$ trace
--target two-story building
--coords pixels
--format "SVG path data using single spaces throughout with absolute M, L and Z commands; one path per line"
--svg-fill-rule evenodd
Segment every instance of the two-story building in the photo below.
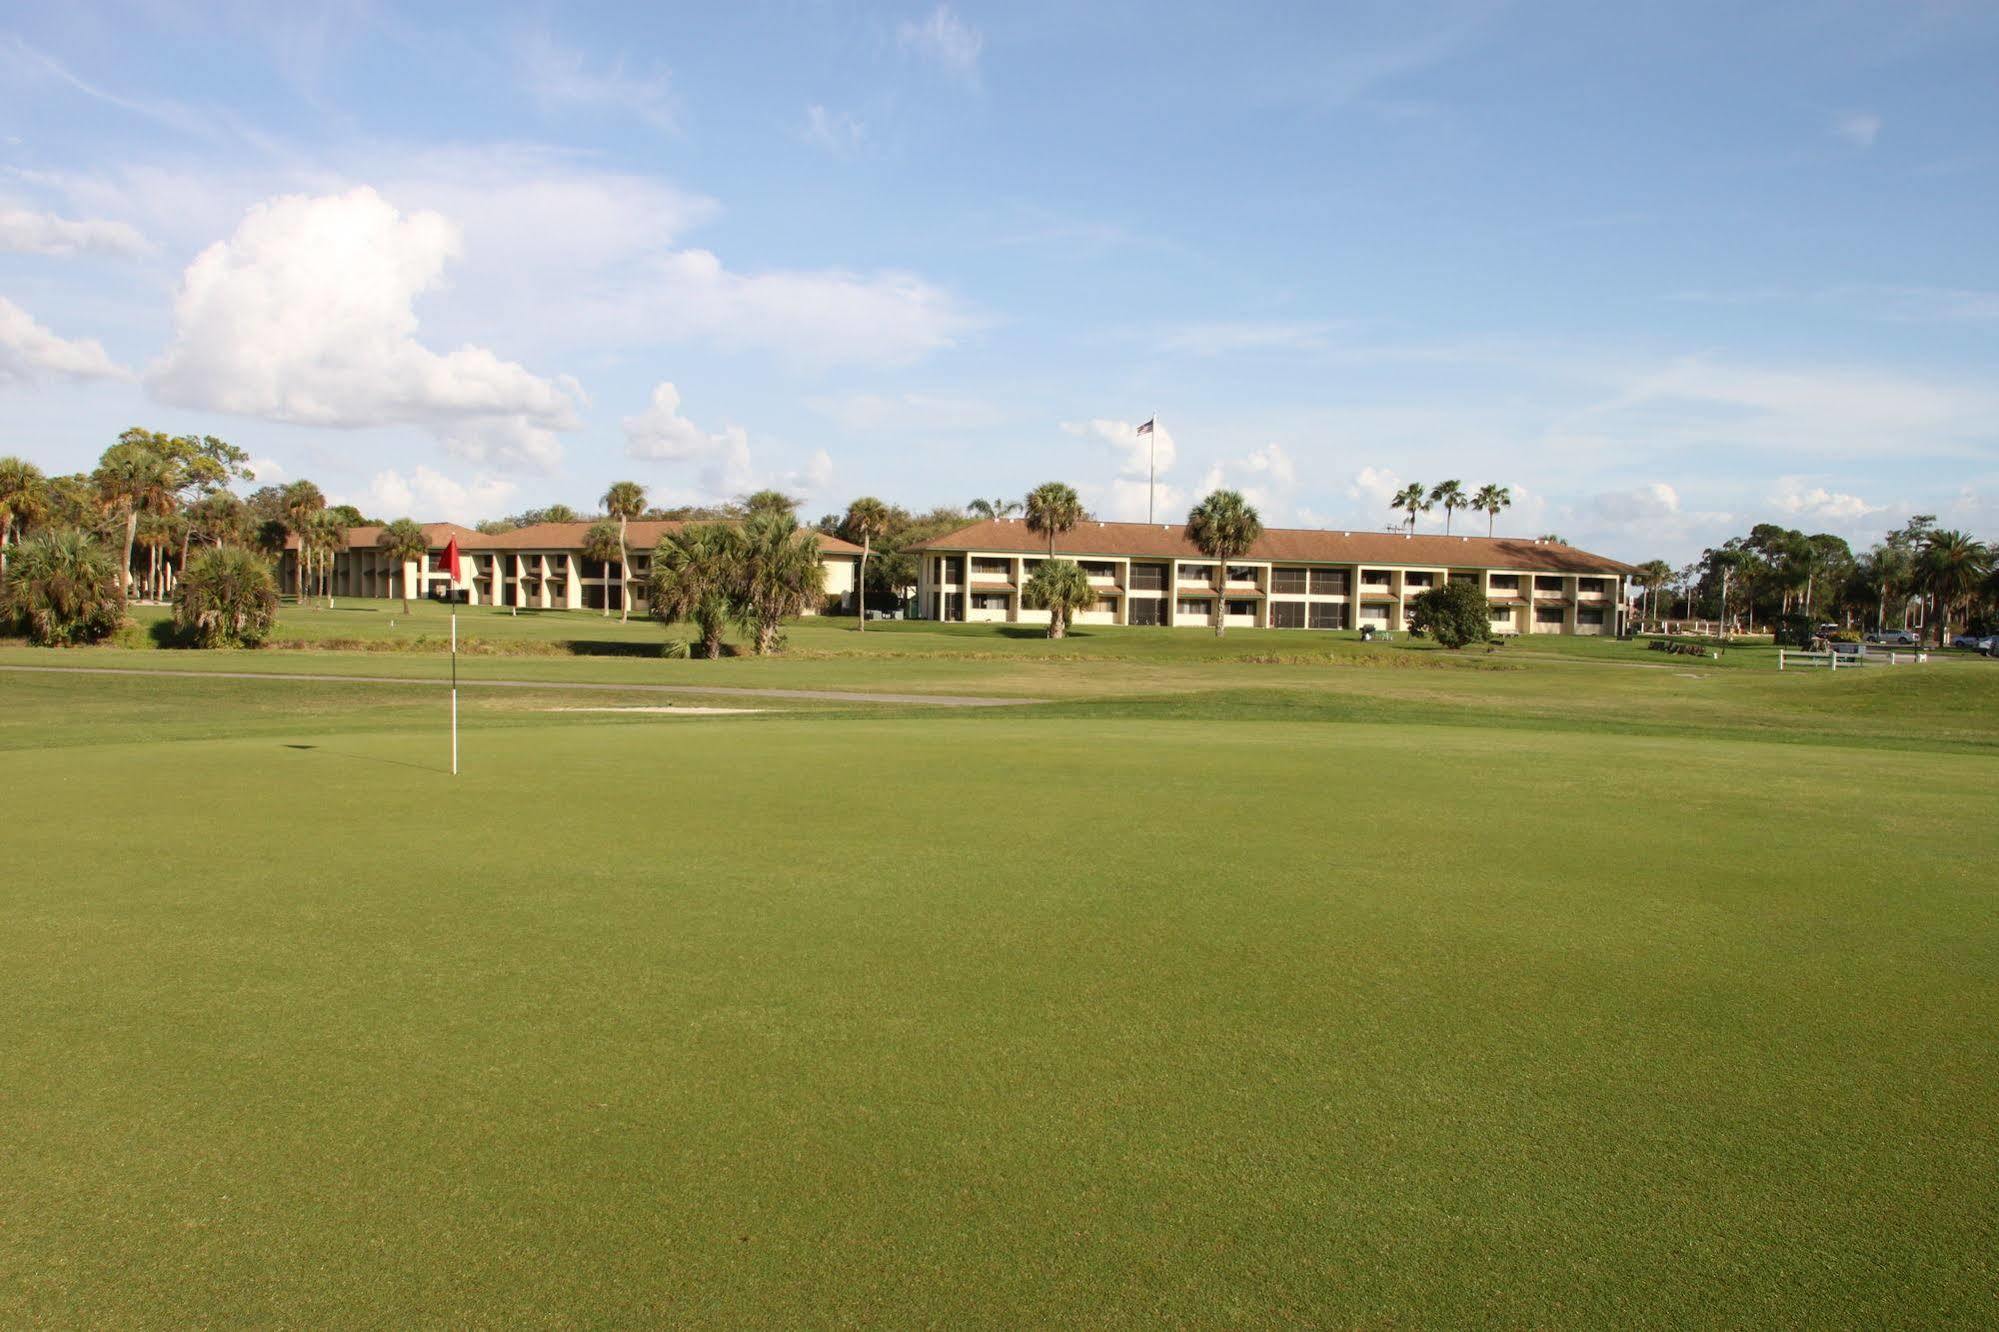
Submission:
M 1054 555 L 1077 562 L 1100 594 L 1094 606 L 1076 615 L 1075 623 L 1213 627 L 1219 618 L 1226 626 L 1314 629 L 1405 629 L 1415 596 L 1447 581 L 1475 584 L 1490 603 L 1493 629 L 1498 634 L 1616 635 L 1622 629 L 1624 563 L 1555 542 L 1517 538 L 1270 528 L 1249 552 L 1221 568 L 1190 542 L 1183 525 L 1086 521 L 1055 539 Z M 1023 589 L 1049 551 L 1048 539 L 1017 518 L 981 521 L 919 545 L 917 614 L 932 621 L 1047 623 L 1048 612 L 1028 606 Z

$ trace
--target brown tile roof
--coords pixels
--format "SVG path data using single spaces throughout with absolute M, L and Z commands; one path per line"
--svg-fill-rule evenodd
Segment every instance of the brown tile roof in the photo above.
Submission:
M 1623 574 L 1633 571 L 1630 565 L 1564 545 L 1525 539 L 1426 534 L 1409 536 L 1397 533 L 1272 528 L 1243 559 L 1347 564 L 1490 568 L 1543 572 Z M 1206 559 L 1186 537 L 1184 525 L 1087 521 L 1056 540 L 1058 556 Z M 1047 553 L 1047 537 L 1028 530 L 1024 519 L 998 519 L 977 522 L 919 545 L 918 550 Z
M 969 590 L 976 592 L 1011 592 L 1015 590 L 1014 585 L 1010 582 L 976 582 L 969 583 Z
M 486 534 L 452 523 L 423 524 L 434 549 L 442 549 L 454 535 L 462 551 L 580 550 L 594 520 L 565 523 L 541 523 L 503 533 Z M 678 521 L 634 521 L 629 524 L 626 540 L 634 551 L 650 550 L 661 538 L 690 524 Z M 346 533 L 346 549 L 373 549 L 380 530 L 379 526 L 351 527 Z M 861 547 L 839 538 L 816 533 L 822 555 L 860 555 Z M 287 541 L 287 548 L 296 548 L 295 538 Z

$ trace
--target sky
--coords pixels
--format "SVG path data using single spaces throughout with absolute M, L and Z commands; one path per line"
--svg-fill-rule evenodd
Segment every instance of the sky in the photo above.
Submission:
M 308 477 L 375 516 L 468 521 L 558 501 L 589 511 L 612 479 L 636 478 L 663 505 L 784 487 L 816 515 L 869 492 L 917 509 L 1070 481 L 1100 518 L 1147 519 L 1149 464 L 1161 522 L 1221 484 L 1245 491 L 1270 525 L 1381 529 L 1404 482 L 1509 485 L 1501 534 L 1554 534 L 1618 558 L 1680 561 L 1760 520 L 1867 540 L 1918 511 L 1999 539 L 1999 5 L 1974 3 L 1516 2 L 758 4 L 28 3 L 0 4 L 0 451 L 78 471 L 128 426 L 220 436 L 250 451 L 260 483 Z

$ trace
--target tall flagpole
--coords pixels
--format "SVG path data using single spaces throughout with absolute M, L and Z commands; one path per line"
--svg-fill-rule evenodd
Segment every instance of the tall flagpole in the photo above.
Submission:
M 1157 416 L 1155 411 L 1148 423 L 1150 427 L 1148 431 L 1149 441 L 1148 497 L 1148 525 L 1152 524 L 1155 520 L 1156 462 Z

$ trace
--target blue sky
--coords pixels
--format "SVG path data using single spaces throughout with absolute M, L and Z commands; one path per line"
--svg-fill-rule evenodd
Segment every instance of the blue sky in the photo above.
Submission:
M 1376 528 L 1404 480 L 1509 483 L 1517 500 L 1501 531 L 1550 532 L 1628 559 L 1677 558 L 1760 519 L 1865 538 L 1918 509 L 1999 537 L 1999 8 L 1985 4 L 1051 4 L 458 6 L 166 3 L 8 7 L 0 31 L 0 449 L 75 470 L 127 425 L 222 435 L 252 451 L 264 480 L 309 476 L 375 513 L 470 519 L 558 499 L 588 508 L 609 480 L 632 475 L 667 502 L 784 485 L 817 513 L 868 491 L 916 507 L 1071 480 L 1102 516 L 1145 517 L 1145 456 L 1131 426 L 1159 414 L 1162 518 L 1218 483 L 1246 489 L 1273 523 Z

